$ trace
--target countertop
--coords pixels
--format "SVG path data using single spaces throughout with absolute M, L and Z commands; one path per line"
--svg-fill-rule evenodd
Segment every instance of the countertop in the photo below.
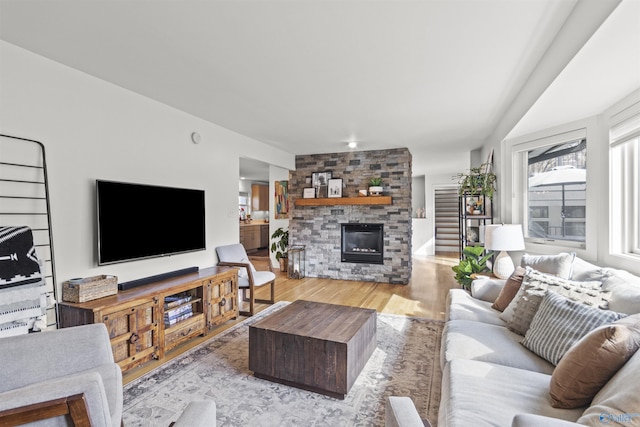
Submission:
M 243 227 L 257 226 L 266 225 L 268 226 L 269 223 L 262 220 L 254 220 L 249 223 L 247 223 L 243 221 L 240 222 L 240 226 Z

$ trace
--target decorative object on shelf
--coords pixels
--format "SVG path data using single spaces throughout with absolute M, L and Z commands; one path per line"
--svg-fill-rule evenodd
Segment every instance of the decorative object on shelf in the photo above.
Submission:
M 288 277 L 292 279 L 301 279 L 305 277 L 305 245 L 295 245 L 288 248 Z
M 368 196 L 368 190 L 366 189 L 362 189 L 358 190 L 358 196 L 360 197 L 364 197 Z
M 473 244 L 478 243 L 479 239 L 479 237 L 478 233 L 475 228 L 471 227 L 469 227 L 467 231 L 467 241 L 469 244 Z
M 493 272 L 495 276 L 501 279 L 505 279 L 509 277 L 515 269 L 514 263 L 511 258 L 507 253 L 507 251 L 525 250 L 525 244 L 521 224 L 492 224 L 485 227 L 485 247 L 489 250 L 500 251 L 493 264 Z
M 327 171 L 325 172 L 316 172 L 312 173 L 312 187 L 316 189 L 316 198 L 328 198 L 328 183 L 332 176 L 332 172 Z
M 473 196 L 485 196 L 491 198 L 496 190 L 496 185 L 497 179 L 496 175 L 492 172 L 489 164 L 483 163 L 480 167 L 470 168 L 469 173 L 459 173 L 452 178 L 457 179 L 459 188 L 458 189 L 459 195 L 467 194 Z
M 337 198 L 342 197 L 342 186 L 343 180 L 341 179 L 335 178 L 337 179 L 329 179 L 328 184 L 328 197 L 331 198 Z
M 271 244 L 270 251 L 274 254 L 280 265 L 280 272 L 287 272 L 287 266 L 288 252 L 287 252 L 289 240 L 289 232 L 281 227 L 273 233 L 271 237 L 275 241 Z
M 471 197 L 467 202 L 467 211 L 469 214 L 476 215 L 482 215 L 484 211 L 484 207 L 483 198 L 481 197 Z
M 288 217 L 289 206 L 288 187 L 288 180 L 283 180 L 281 181 L 275 181 L 275 197 L 274 204 L 275 208 L 274 217 L 276 219 L 287 219 Z
M 455 276 L 456 281 L 461 284 L 462 288 L 466 290 L 470 290 L 471 282 L 474 280 L 470 277 L 476 273 L 489 272 L 490 270 L 486 263 L 494 253 L 491 252 L 484 254 L 485 249 L 481 246 L 466 246 L 463 250 L 462 254 L 463 256 L 458 265 L 451 268 L 456 273 Z
M 112 295 L 115 295 L 118 291 L 118 281 L 116 276 L 106 275 L 100 275 L 86 278 L 69 279 L 71 280 L 62 283 L 62 297 L 63 301 L 75 303 L 80 303 L 90 301 Z
M 372 177 L 369 181 L 369 195 L 372 196 L 381 196 L 383 192 L 383 187 L 381 186 L 382 182 L 382 178 L 378 177 Z
M 304 188 L 303 191 L 303 198 L 315 198 L 316 196 L 316 189 L 311 187 L 312 188 Z

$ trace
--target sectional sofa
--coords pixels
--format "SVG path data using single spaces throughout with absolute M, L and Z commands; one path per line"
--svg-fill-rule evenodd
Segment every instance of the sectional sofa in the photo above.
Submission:
M 595 426 L 640 426 L 640 350 L 640 282 L 640 278 L 625 271 L 599 267 L 566 253 L 553 256 L 523 256 L 523 265 L 507 280 L 477 279 L 472 285 L 471 294 L 459 288 L 450 290 L 447 303 L 447 321 L 443 334 L 441 357 L 443 373 L 438 426 Z M 387 425 L 404 426 L 422 425 L 418 417 L 394 419 L 393 414 L 415 412 L 410 400 L 387 402 L 388 416 Z

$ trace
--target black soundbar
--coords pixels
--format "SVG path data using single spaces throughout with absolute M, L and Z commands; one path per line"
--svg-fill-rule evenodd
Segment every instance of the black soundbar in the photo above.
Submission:
M 143 278 L 121 283 L 118 284 L 118 290 L 126 290 L 145 285 L 153 282 L 167 279 L 188 274 L 199 271 L 199 267 L 195 266 L 156 275 Z

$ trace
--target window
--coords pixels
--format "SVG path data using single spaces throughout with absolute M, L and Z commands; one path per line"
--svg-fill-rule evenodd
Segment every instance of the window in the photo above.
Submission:
M 611 127 L 610 134 L 610 225 L 611 232 L 610 236 L 611 252 L 614 254 L 640 256 L 640 216 L 639 212 L 640 194 L 640 114 L 636 114 Z
M 526 198 L 528 216 L 527 237 L 534 238 L 541 238 L 546 240 L 584 242 L 586 237 L 586 139 L 582 138 L 576 140 L 538 147 L 527 151 L 527 200 Z

